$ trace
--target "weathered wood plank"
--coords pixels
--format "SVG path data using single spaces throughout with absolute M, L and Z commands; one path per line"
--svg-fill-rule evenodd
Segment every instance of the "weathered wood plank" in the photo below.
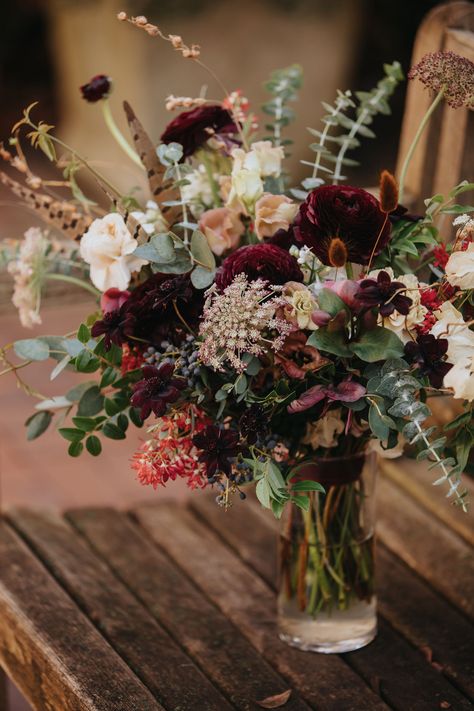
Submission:
M 285 691 L 289 685 L 260 656 L 238 630 L 190 581 L 163 552 L 147 539 L 144 531 L 125 516 L 113 510 L 102 510 L 98 516 L 97 511 L 80 509 L 68 513 L 68 517 L 116 573 L 160 622 L 181 644 L 188 653 L 230 700 L 234 707 L 247 711 L 255 709 L 255 701 Z M 285 707 L 290 711 L 303 711 L 309 708 L 294 691 Z M 186 552 L 189 557 L 193 556 L 202 543 L 195 538 Z M 187 683 L 184 669 L 182 675 L 183 683 Z M 207 561 L 212 568 L 212 558 Z
M 378 488 L 378 534 L 383 543 L 410 567 L 427 580 L 431 585 L 472 618 L 474 617 L 474 599 L 471 593 L 474 576 L 474 559 L 471 548 L 464 541 L 421 508 L 396 486 L 385 478 L 381 477 Z
M 378 578 L 381 597 L 384 602 L 380 607 L 392 624 L 426 655 L 428 647 L 433 650 L 434 659 L 446 665 L 446 676 L 462 687 L 468 696 L 474 687 L 472 674 L 473 662 L 471 637 L 472 627 L 468 622 L 398 561 L 387 559 L 390 554 L 382 551 Z M 349 662 L 394 707 L 402 709 L 410 692 L 414 699 L 419 697 L 420 708 L 427 708 L 445 693 L 452 691 L 447 684 L 438 685 L 435 691 L 432 685 L 435 678 L 423 660 L 382 621 L 377 645 L 372 644 L 364 650 L 364 656 L 357 653 L 346 656 Z M 262 509 L 250 499 L 248 509 L 244 513 L 239 505 L 224 514 L 213 502 L 211 496 L 193 498 L 192 507 L 208 525 L 240 555 L 244 554 L 248 563 L 264 578 L 268 577 L 266 559 L 271 558 L 276 561 L 278 524 L 272 516 L 262 515 Z M 379 660 L 381 647 L 385 649 L 384 657 L 392 658 L 391 651 L 402 656 L 406 665 L 393 670 Z M 417 686 L 426 686 L 429 691 L 417 691 Z M 270 578 L 270 585 L 275 586 L 276 574 Z M 420 680 L 425 677 L 425 684 Z
M 229 707 L 223 696 L 219 693 L 191 660 L 118 579 L 101 559 L 96 556 L 85 542 L 58 514 L 35 512 L 31 510 L 20 509 L 9 513 L 9 519 L 50 571 L 154 695 L 168 709 L 183 708 L 219 711 Z M 186 669 L 186 684 L 182 683 L 184 669 Z
M 167 504 L 153 507 L 145 506 L 135 509 L 134 513 L 156 543 L 166 551 L 250 641 L 270 664 L 294 686 L 311 705 L 322 711 L 363 711 L 387 709 L 385 704 L 369 689 L 355 672 L 337 656 L 309 654 L 290 647 L 280 641 L 277 634 L 275 597 L 273 591 L 220 541 L 209 528 L 201 524 L 190 511 Z M 243 525 L 250 526 L 247 519 Z
M 40 711 L 136 711 L 157 711 L 162 707 L 99 633 L 7 524 L 0 520 L 0 663 L 34 708 Z
M 0 667 L 0 711 L 8 711 L 8 700 L 7 683 L 7 679 L 6 675 L 1 666 Z
M 474 701 L 474 628 L 466 618 L 436 593 L 421 579 L 411 571 L 383 546 L 379 544 L 377 558 L 378 580 L 377 585 L 379 610 L 392 626 L 418 648 L 435 667 L 444 674 L 469 697 Z
M 450 500 L 446 498 L 446 487 L 438 486 L 433 486 L 433 471 L 429 471 L 428 466 L 423 462 L 405 458 L 398 460 L 381 460 L 380 467 L 382 475 L 386 476 L 393 482 L 407 493 L 411 499 L 419 503 L 441 522 L 453 530 L 469 544 L 474 546 L 474 512 L 471 507 L 467 514 L 460 511 L 458 507 L 450 505 Z M 463 479 L 463 486 L 469 491 L 469 500 L 474 502 L 474 482 L 466 476 Z

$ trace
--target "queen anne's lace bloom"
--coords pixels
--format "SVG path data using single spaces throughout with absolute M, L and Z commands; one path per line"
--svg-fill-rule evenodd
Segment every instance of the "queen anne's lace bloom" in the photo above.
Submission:
M 247 365 L 242 358 L 244 354 L 258 356 L 270 348 L 277 351 L 281 348 L 287 335 L 291 329 L 291 325 L 275 315 L 276 309 L 285 304 L 285 299 L 275 294 L 279 287 L 269 287 L 266 281 L 258 279 L 249 283 L 245 274 L 238 274 L 220 295 L 214 289 L 210 290 L 204 309 L 204 318 L 199 332 L 203 340 L 199 354 L 203 363 L 218 371 L 224 371 L 225 361 L 239 373 L 243 373 Z
M 37 324 L 41 324 L 41 318 L 39 313 L 42 283 L 47 269 L 47 254 L 50 244 L 40 228 L 31 228 L 26 231 L 20 247 L 17 259 L 9 263 L 8 270 L 14 278 L 14 290 L 12 299 L 13 303 L 18 310 L 21 323 L 24 327 L 30 328 Z
M 408 75 L 409 79 L 417 78 L 427 87 L 437 94 L 442 90 L 445 100 L 451 107 L 456 108 L 463 106 L 474 108 L 474 62 L 451 51 L 430 53 L 424 55 L 419 63 L 412 67 Z

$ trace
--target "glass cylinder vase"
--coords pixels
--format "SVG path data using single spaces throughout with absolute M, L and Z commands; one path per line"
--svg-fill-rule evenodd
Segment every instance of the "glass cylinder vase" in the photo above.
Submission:
M 378 457 L 373 453 L 362 453 L 351 456 L 318 459 L 299 470 L 297 479 L 319 481 L 325 487 L 325 493 L 308 492 L 310 503 L 309 510 L 305 511 L 293 504 L 288 505 L 282 520 L 279 555 L 280 569 L 280 582 L 278 602 L 278 621 L 280 638 L 289 644 L 304 650 L 327 653 L 341 653 L 361 648 L 373 640 L 377 632 L 376 600 L 374 589 L 374 492 Z

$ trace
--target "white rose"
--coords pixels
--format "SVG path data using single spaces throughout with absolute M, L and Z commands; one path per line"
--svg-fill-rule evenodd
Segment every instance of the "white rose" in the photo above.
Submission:
M 305 435 L 301 441 L 305 444 L 310 444 L 313 449 L 317 449 L 319 447 L 330 448 L 337 445 L 337 435 L 343 432 L 345 425 L 341 418 L 341 409 L 329 411 L 329 412 L 315 423 L 308 423 Z
M 448 341 L 447 357 L 449 362 L 456 363 L 465 357 L 474 355 L 474 332 L 467 325 L 462 316 L 462 314 L 448 301 L 443 303 L 439 310 L 433 313 L 438 320 L 429 332 L 437 338 L 446 338 Z
M 85 262 L 90 265 L 90 277 L 93 284 L 102 292 L 114 287 L 124 291 L 128 287 L 132 273 L 148 263 L 131 255 L 138 246 L 137 240 L 132 237 L 122 217 L 117 213 L 111 213 L 102 218 L 94 220 L 80 241 L 80 253 Z
M 395 277 L 393 270 L 389 267 L 382 270 L 374 270 L 369 273 L 368 278 L 377 278 L 380 271 L 384 271 L 389 274 L 390 278 L 395 281 L 401 282 L 407 289 L 406 294 L 412 301 L 409 312 L 406 316 L 395 310 L 389 317 L 385 317 L 379 316 L 379 324 L 392 331 L 405 343 L 412 339 L 414 332 L 415 326 L 422 324 L 428 311 L 421 303 L 421 293 L 420 286 L 424 286 L 418 280 L 414 274 L 406 274 Z
M 463 251 L 456 251 L 452 253 L 445 267 L 445 270 L 447 279 L 452 286 L 456 286 L 463 290 L 474 289 L 474 242 L 469 244 L 467 250 Z
M 458 399 L 465 399 L 471 402 L 474 401 L 474 353 L 462 358 L 455 363 L 445 376 L 443 382 L 444 386 L 453 389 L 454 397 Z

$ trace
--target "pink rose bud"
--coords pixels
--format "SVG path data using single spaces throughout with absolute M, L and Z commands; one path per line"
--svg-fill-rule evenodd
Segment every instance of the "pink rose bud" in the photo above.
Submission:
M 330 314 L 321 310 L 317 309 L 312 312 L 311 317 L 312 321 L 318 326 L 322 327 L 326 326 L 330 322 L 332 318 Z
M 110 288 L 102 294 L 100 304 L 102 310 L 104 314 L 119 309 L 126 302 L 130 295 L 130 293 L 128 290 L 122 291 L 117 288 L 112 287 L 114 288 Z

